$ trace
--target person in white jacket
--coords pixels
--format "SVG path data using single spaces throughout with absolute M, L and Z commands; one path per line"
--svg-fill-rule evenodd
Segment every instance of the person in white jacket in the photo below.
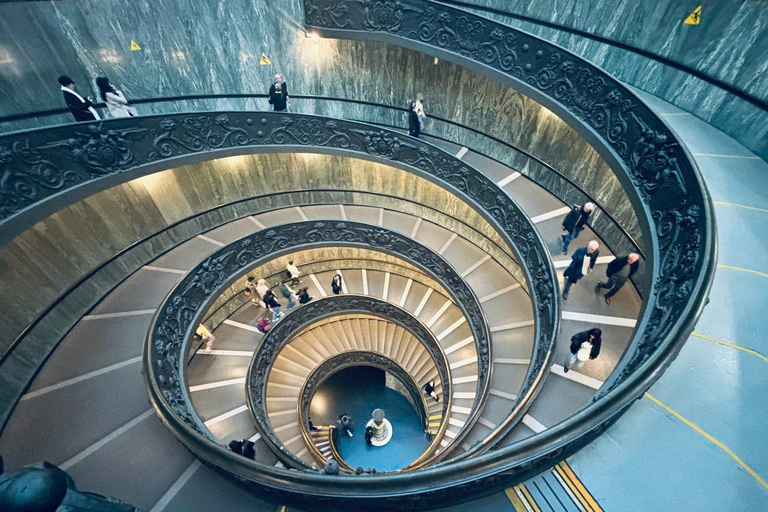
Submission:
M 101 96 L 107 105 L 110 113 L 113 118 L 131 117 L 138 115 L 136 109 L 128 105 L 128 102 L 123 93 L 110 83 L 107 77 L 97 77 L 96 83 L 101 92 Z

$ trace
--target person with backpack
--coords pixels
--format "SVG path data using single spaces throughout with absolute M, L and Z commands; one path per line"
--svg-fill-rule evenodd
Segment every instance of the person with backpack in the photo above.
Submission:
M 297 266 L 294 265 L 294 261 L 290 260 L 286 266 L 287 277 L 291 282 L 291 286 L 296 286 L 300 282 L 299 278 L 300 274 L 300 271 Z
M 336 274 L 333 278 L 331 283 L 331 287 L 334 294 L 337 295 L 341 293 L 342 289 L 342 278 L 341 274 Z
M 285 314 L 280 311 L 280 304 L 277 300 L 275 294 L 268 288 L 263 297 L 263 301 L 267 309 L 272 310 L 273 314 L 273 321 L 275 322 L 279 320 Z
M 593 328 L 588 331 L 577 333 L 571 339 L 570 348 L 567 360 L 565 362 L 563 371 L 567 373 L 571 367 L 580 368 L 588 361 L 598 357 L 601 349 L 601 330 L 597 328 Z

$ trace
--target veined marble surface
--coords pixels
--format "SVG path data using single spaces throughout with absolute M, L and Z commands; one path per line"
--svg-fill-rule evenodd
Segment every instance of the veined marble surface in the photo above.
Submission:
M 384 43 L 310 39 L 302 30 L 303 13 L 301 0 L 236 0 L 213 2 L 197 0 L 144 0 L 136 2 L 63 0 L 52 2 L 0 4 L 0 54 L 6 63 L 0 66 L 0 116 L 65 106 L 55 78 L 66 73 L 76 81 L 81 94 L 97 96 L 93 81 L 97 75 L 106 75 L 131 98 L 221 93 L 266 93 L 275 72 L 284 74 L 292 94 L 314 94 L 404 106 L 418 94 L 424 94 L 427 113 L 475 128 L 530 152 L 570 177 L 616 217 L 626 229 L 641 241 L 636 217 L 615 175 L 594 149 L 558 117 L 529 98 L 482 75 L 426 55 Z M 571 202 L 584 202 L 570 188 L 530 159 L 459 127 L 430 120 L 429 131 L 492 156 L 546 183 L 555 194 Z M 405 126 L 405 115 L 353 103 L 293 100 L 292 110 Z M 151 106 L 139 105 L 141 114 L 195 110 L 204 104 L 206 109 L 268 109 L 267 99 L 169 102 Z M 272 65 L 258 65 L 262 52 L 272 61 Z M 130 51 L 131 39 L 143 48 L 139 51 Z
M 670 0 L 635 2 L 627 0 L 543 0 L 539 2 L 526 2 L 519 0 L 461 0 L 466 3 L 489 7 L 579 30 L 655 54 L 697 70 L 717 80 L 733 86 L 756 98 L 768 101 L 768 12 L 766 2 L 756 0 L 715 2 L 702 0 L 688 4 Z M 634 52 L 592 40 L 560 30 L 513 18 L 470 9 L 474 13 L 523 30 L 553 42 L 589 60 L 623 81 L 661 98 L 695 115 L 733 137 L 763 158 L 768 160 L 768 111 L 692 75 Z M 697 5 L 702 5 L 702 18 L 699 26 L 684 25 L 683 21 Z

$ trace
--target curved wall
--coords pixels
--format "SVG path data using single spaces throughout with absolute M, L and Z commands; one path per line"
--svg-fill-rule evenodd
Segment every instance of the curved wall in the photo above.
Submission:
M 523 149 L 555 167 L 596 198 L 643 247 L 638 221 L 624 192 L 610 168 L 576 131 L 533 100 L 476 72 L 442 61 L 435 65 L 431 56 L 383 43 L 308 39 L 301 28 L 304 15 L 300 0 L 286 0 L 275 5 L 262 0 L 236 0 L 217 4 L 179 0 L 161 0 L 147 4 L 109 0 L 96 4 L 74 0 L 0 5 L 0 45 L 10 62 L 0 68 L 0 95 L 7 99 L 0 106 L 0 116 L 65 106 L 55 77 L 66 72 L 78 83 L 80 92 L 96 95 L 89 81 L 103 73 L 122 86 L 129 98 L 222 93 L 265 93 L 275 71 L 286 75 L 290 92 L 344 98 L 403 106 L 418 93 L 424 93 L 428 114 L 459 122 Z M 427 120 L 427 131 L 476 149 L 536 178 L 542 175 L 534 160 L 456 127 Z M 292 106 L 295 111 L 406 126 L 405 113 L 383 112 L 365 105 L 294 100 Z M 266 99 L 173 102 L 152 106 L 158 112 L 241 108 L 268 109 Z M 570 202 L 584 202 L 577 194 L 554 187 L 553 193 Z M 6 123 L 5 130 L 37 125 L 37 119 L 26 123 Z M 268 67 L 257 64 L 262 52 L 273 61 Z M 142 46 L 142 51 L 129 51 L 131 38 Z M 71 122 L 70 116 L 61 116 L 60 122 Z M 141 113 L 151 113 L 142 104 Z M 623 252 L 618 242 L 613 250 Z M 592 222 L 601 223 L 599 213 Z M 40 119 L 46 125 L 52 119 Z M 611 236 L 601 229 L 607 240 Z
M 621 80 L 661 98 L 697 116 L 733 137 L 764 159 L 768 159 L 768 81 L 765 56 L 768 52 L 768 12 L 764 1 L 752 0 L 716 2 L 712 0 L 684 3 L 673 0 L 654 0 L 642 2 L 627 0 L 546 0 L 535 2 L 516 0 L 448 0 L 447 3 L 526 31 L 562 46 L 601 67 Z M 687 67 L 758 100 L 763 106 L 748 101 L 709 81 L 695 76 L 675 65 Z M 683 24 L 683 20 L 700 4 L 702 8 L 701 23 L 697 26 Z M 609 44 L 597 39 L 603 39 L 617 43 Z

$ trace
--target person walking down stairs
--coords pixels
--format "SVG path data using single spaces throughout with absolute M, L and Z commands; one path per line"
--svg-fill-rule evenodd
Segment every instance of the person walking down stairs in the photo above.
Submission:
M 577 283 L 580 279 L 593 270 L 599 254 L 599 246 L 598 242 L 593 240 L 585 247 L 577 249 L 573 254 L 571 263 L 564 273 L 564 288 L 562 296 L 564 300 L 568 300 L 569 292 L 572 285 Z
M 562 225 L 563 233 L 561 239 L 563 254 L 567 255 L 568 248 L 571 241 L 579 236 L 595 207 L 594 203 L 588 202 L 582 207 L 578 205 L 574 206 L 565 218 Z
M 273 312 L 273 322 L 277 321 L 286 314 L 280 311 L 280 304 L 277 300 L 275 294 L 268 288 L 263 298 L 263 300 L 267 308 Z
M 598 281 L 595 289 L 596 293 L 600 293 L 601 289 L 609 289 L 604 298 L 606 303 L 610 305 L 611 299 L 624 285 L 638 269 L 639 265 L 639 255 L 634 252 L 625 257 L 617 257 L 608 265 L 606 274 L 609 279 L 607 283 L 603 283 L 602 281 Z
M 597 328 L 593 328 L 588 331 L 577 333 L 572 337 L 568 356 L 564 366 L 564 373 L 567 373 L 571 367 L 580 368 L 588 361 L 598 357 L 601 349 L 601 330 Z

